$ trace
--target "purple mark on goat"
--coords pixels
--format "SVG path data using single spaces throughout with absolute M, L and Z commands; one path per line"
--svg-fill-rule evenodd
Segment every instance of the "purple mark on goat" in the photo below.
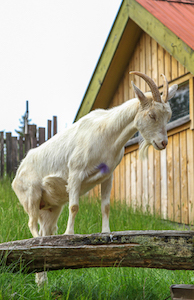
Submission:
M 105 174 L 110 172 L 109 168 L 105 163 L 101 163 L 97 168 L 101 171 L 101 173 Z

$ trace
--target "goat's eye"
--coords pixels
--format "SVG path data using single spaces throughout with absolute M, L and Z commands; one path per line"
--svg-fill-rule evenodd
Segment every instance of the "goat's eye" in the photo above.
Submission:
M 156 121 L 156 116 L 155 115 L 150 113 L 149 116 L 150 118 Z

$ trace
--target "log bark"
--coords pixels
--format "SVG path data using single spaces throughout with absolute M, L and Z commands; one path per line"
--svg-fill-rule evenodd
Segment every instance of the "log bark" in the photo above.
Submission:
M 0 244 L 0 256 L 6 265 L 14 263 L 16 271 L 21 265 L 27 265 L 27 271 L 30 272 L 34 271 L 39 272 L 45 270 L 53 270 L 66 268 L 70 268 L 74 269 L 78 268 L 101 267 L 138 267 L 157 268 L 175 270 L 194 270 L 194 231 L 125 231 L 123 232 L 115 232 L 102 234 L 80 235 L 61 235 L 33 238 L 32 239 L 9 242 Z

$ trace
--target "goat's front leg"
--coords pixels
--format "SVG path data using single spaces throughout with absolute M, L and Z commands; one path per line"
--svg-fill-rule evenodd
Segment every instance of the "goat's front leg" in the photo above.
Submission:
M 111 175 L 107 180 L 102 183 L 101 184 L 101 203 L 102 221 L 102 233 L 109 232 L 110 232 L 109 221 L 110 202 L 110 192 L 111 194 L 112 183 L 113 175 Z
M 75 173 L 75 176 L 71 176 L 68 181 L 68 184 L 67 189 L 69 193 L 69 214 L 67 226 L 66 230 L 64 234 L 74 234 L 74 228 L 75 218 L 77 213 L 79 209 L 79 198 L 81 182 L 77 177 Z

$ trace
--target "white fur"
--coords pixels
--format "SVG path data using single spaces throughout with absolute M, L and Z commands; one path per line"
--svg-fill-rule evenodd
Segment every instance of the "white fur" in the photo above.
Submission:
M 70 128 L 59 133 L 37 148 L 30 150 L 27 155 L 21 163 L 12 184 L 14 190 L 25 210 L 29 216 L 29 227 L 33 237 L 44 235 L 51 235 L 57 233 L 57 221 L 62 210 L 64 204 L 69 201 L 69 215 L 68 222 L 65 234 L 74 234 L 74 221 L 79 208 L 79 197 L 91 189 L 97 184 L 101 184 L 101 188 L 102 202 L 101 206 L 102 214 L 102 232 L 110 232 L 109 223 L 109 208 L 113 171 L 120 162 L 124 154 L 124 146 L 129 139 L 139 130 L 145 141 L 142 145 L 140 152 L 144 157 L 149 145 L 152 144 L 157 150 L 161 150 L 165 148 L 167 144 L 167 136 L 166 125 L 171 115 L 171 110 L 169 104 L 162 102 L 160 103 L 153 101 L 151 93 L 146 94 L 146 102 L 136 89 L 137 98 L 128 101 L 117 107 L 107 110 L 99 109 L 91 112 L 72 125 Z M 108 168 L 104 174 L 99 167 L 102 164 Z M 38 222 L 41 228 L 38 231 Z

